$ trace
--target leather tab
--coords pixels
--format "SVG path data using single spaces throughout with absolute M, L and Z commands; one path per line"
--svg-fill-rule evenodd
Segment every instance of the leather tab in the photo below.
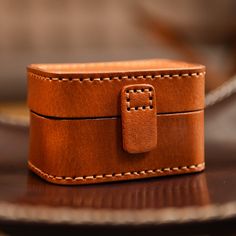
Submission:
M 156 101 L 155 90 L 153 86 L 148 84 L 138 84 L 132 85 L 124 86 L 121 93 L 121 109 L 122 127 L 123 145 L 123 149 L 130 153 L 140 153 L 147 152 L 155 148 L 157 144 L 157 118 Z

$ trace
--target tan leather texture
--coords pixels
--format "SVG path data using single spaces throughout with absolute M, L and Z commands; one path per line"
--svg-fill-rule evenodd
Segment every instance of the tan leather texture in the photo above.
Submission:
M 158 115 L 157 118 L 158 127 L 157 148 L 147 153 L 130 154 L 122 149 L 122 145 L 121 122 L 120 118 L 105 119 L 89 119 L 57 120 L 44 118 L 31 112 L 30 147 L 30 158 L 29 167 L 42 177 L 52 182 L 64 184 L 78 184 L 120 180 L 125 180 L 133 178 L 141 178 L 174 174 L 187 173 L 202 170 L 204 167 L 204 139 L 203 124 L 204 120 L 203 111 L 199 111 L 189 113 Z
M 127 152 L 132 153 L 140 153 L 149 151 L 156 148 L 157 142 L 157 124 L 156 113 L 157 115 L 156 107 L 156 103 L 155 90 L 153 86 L 145 84 L 138 84 L 136 85 L 130 85 L 126 86 L 122 89 L 121 96 L 121 106 L 122 128 L 122 133 L 123 147 Z
M 152 177 L 158 176 L 197 172 L 204 169 L 204 90 L 205 70 L 204 66 L 173 61 L 163 60 L 138 61 L 109 63 L 33 65 L 28 67 L 28 102 L 31 113 L 30 140 L 29 168 L 37 174 L 48 181 L 60 184 L 85 184 Z
M 157 112 L 162 113 L 181 112 L 199 110 L 204 108 L 205 70 L 205 66 L 165 60 L 147 60 L 142 61 L 107 63 L 76 64 L 42 65 L 32 65 L 28 67 L 28 102 L 30 109 L 39 114 L 55 117 L 72 117 L 76 118 L 81 117 L 90 118 L 99 117 L 111 117 L 120 115 L 120 94 L 121 90 L 125 85 L 144 84 L 152 84 L 157 92 L 156 96 Z

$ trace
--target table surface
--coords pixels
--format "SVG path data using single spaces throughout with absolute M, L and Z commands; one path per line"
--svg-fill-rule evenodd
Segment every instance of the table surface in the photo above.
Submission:
M 206 141 L 206 170 L 201 173 L 124 182 L 84 186 L 59 186 L 45 182 L 27 170 L 26 166 L 28 145 L 28 127 L 22 127 L 15 125 L 0 124 L 0 210 L 0 226 L 24 223 L 36 225 L 59 225 L 82 226 L 86 225 L 101 226 L 145 226 L 149 225 L 155 227 L 176 226 L 175 230 L 179 227 L 195 223 L 197 231 L 198 225 L 210 224 L 217 222 L 213 227 L 216 231 L 218 226 L 227 221 L 230 229 L 236 222 L 236 128 L 236 96 L 234 95 L 218 104 L 206 109 L 205 117 Z

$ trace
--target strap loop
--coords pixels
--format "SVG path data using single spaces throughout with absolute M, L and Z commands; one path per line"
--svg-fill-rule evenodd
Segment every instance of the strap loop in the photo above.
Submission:
M 122 127 L 123 145 L 123 149 L 130 153 L 141 153 L 150 151 L 157 147 L 157 120 L 156 101 L 155 90 L 153 86 L 148 84 L 138 84 L 132 85 L 124 86 L 121 93 L 121 107 Z

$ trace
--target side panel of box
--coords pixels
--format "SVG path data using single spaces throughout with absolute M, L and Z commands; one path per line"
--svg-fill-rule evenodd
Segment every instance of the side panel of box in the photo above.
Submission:
M 60 184 L 83 184 L 150 177 L 195 172 L 200 171 L 204 169 L 204 111 L 197 111 L 195 112 L 157 115 L 157 148 L 149 152 L 137 154 L 130 154 L 124 151 L 122 147 L 121 122 L 120 118 L 90 119 L 48 119 L 31 113 L 30 144 L 30 150 L 29 165 L 30 169 L 48 181 Z

